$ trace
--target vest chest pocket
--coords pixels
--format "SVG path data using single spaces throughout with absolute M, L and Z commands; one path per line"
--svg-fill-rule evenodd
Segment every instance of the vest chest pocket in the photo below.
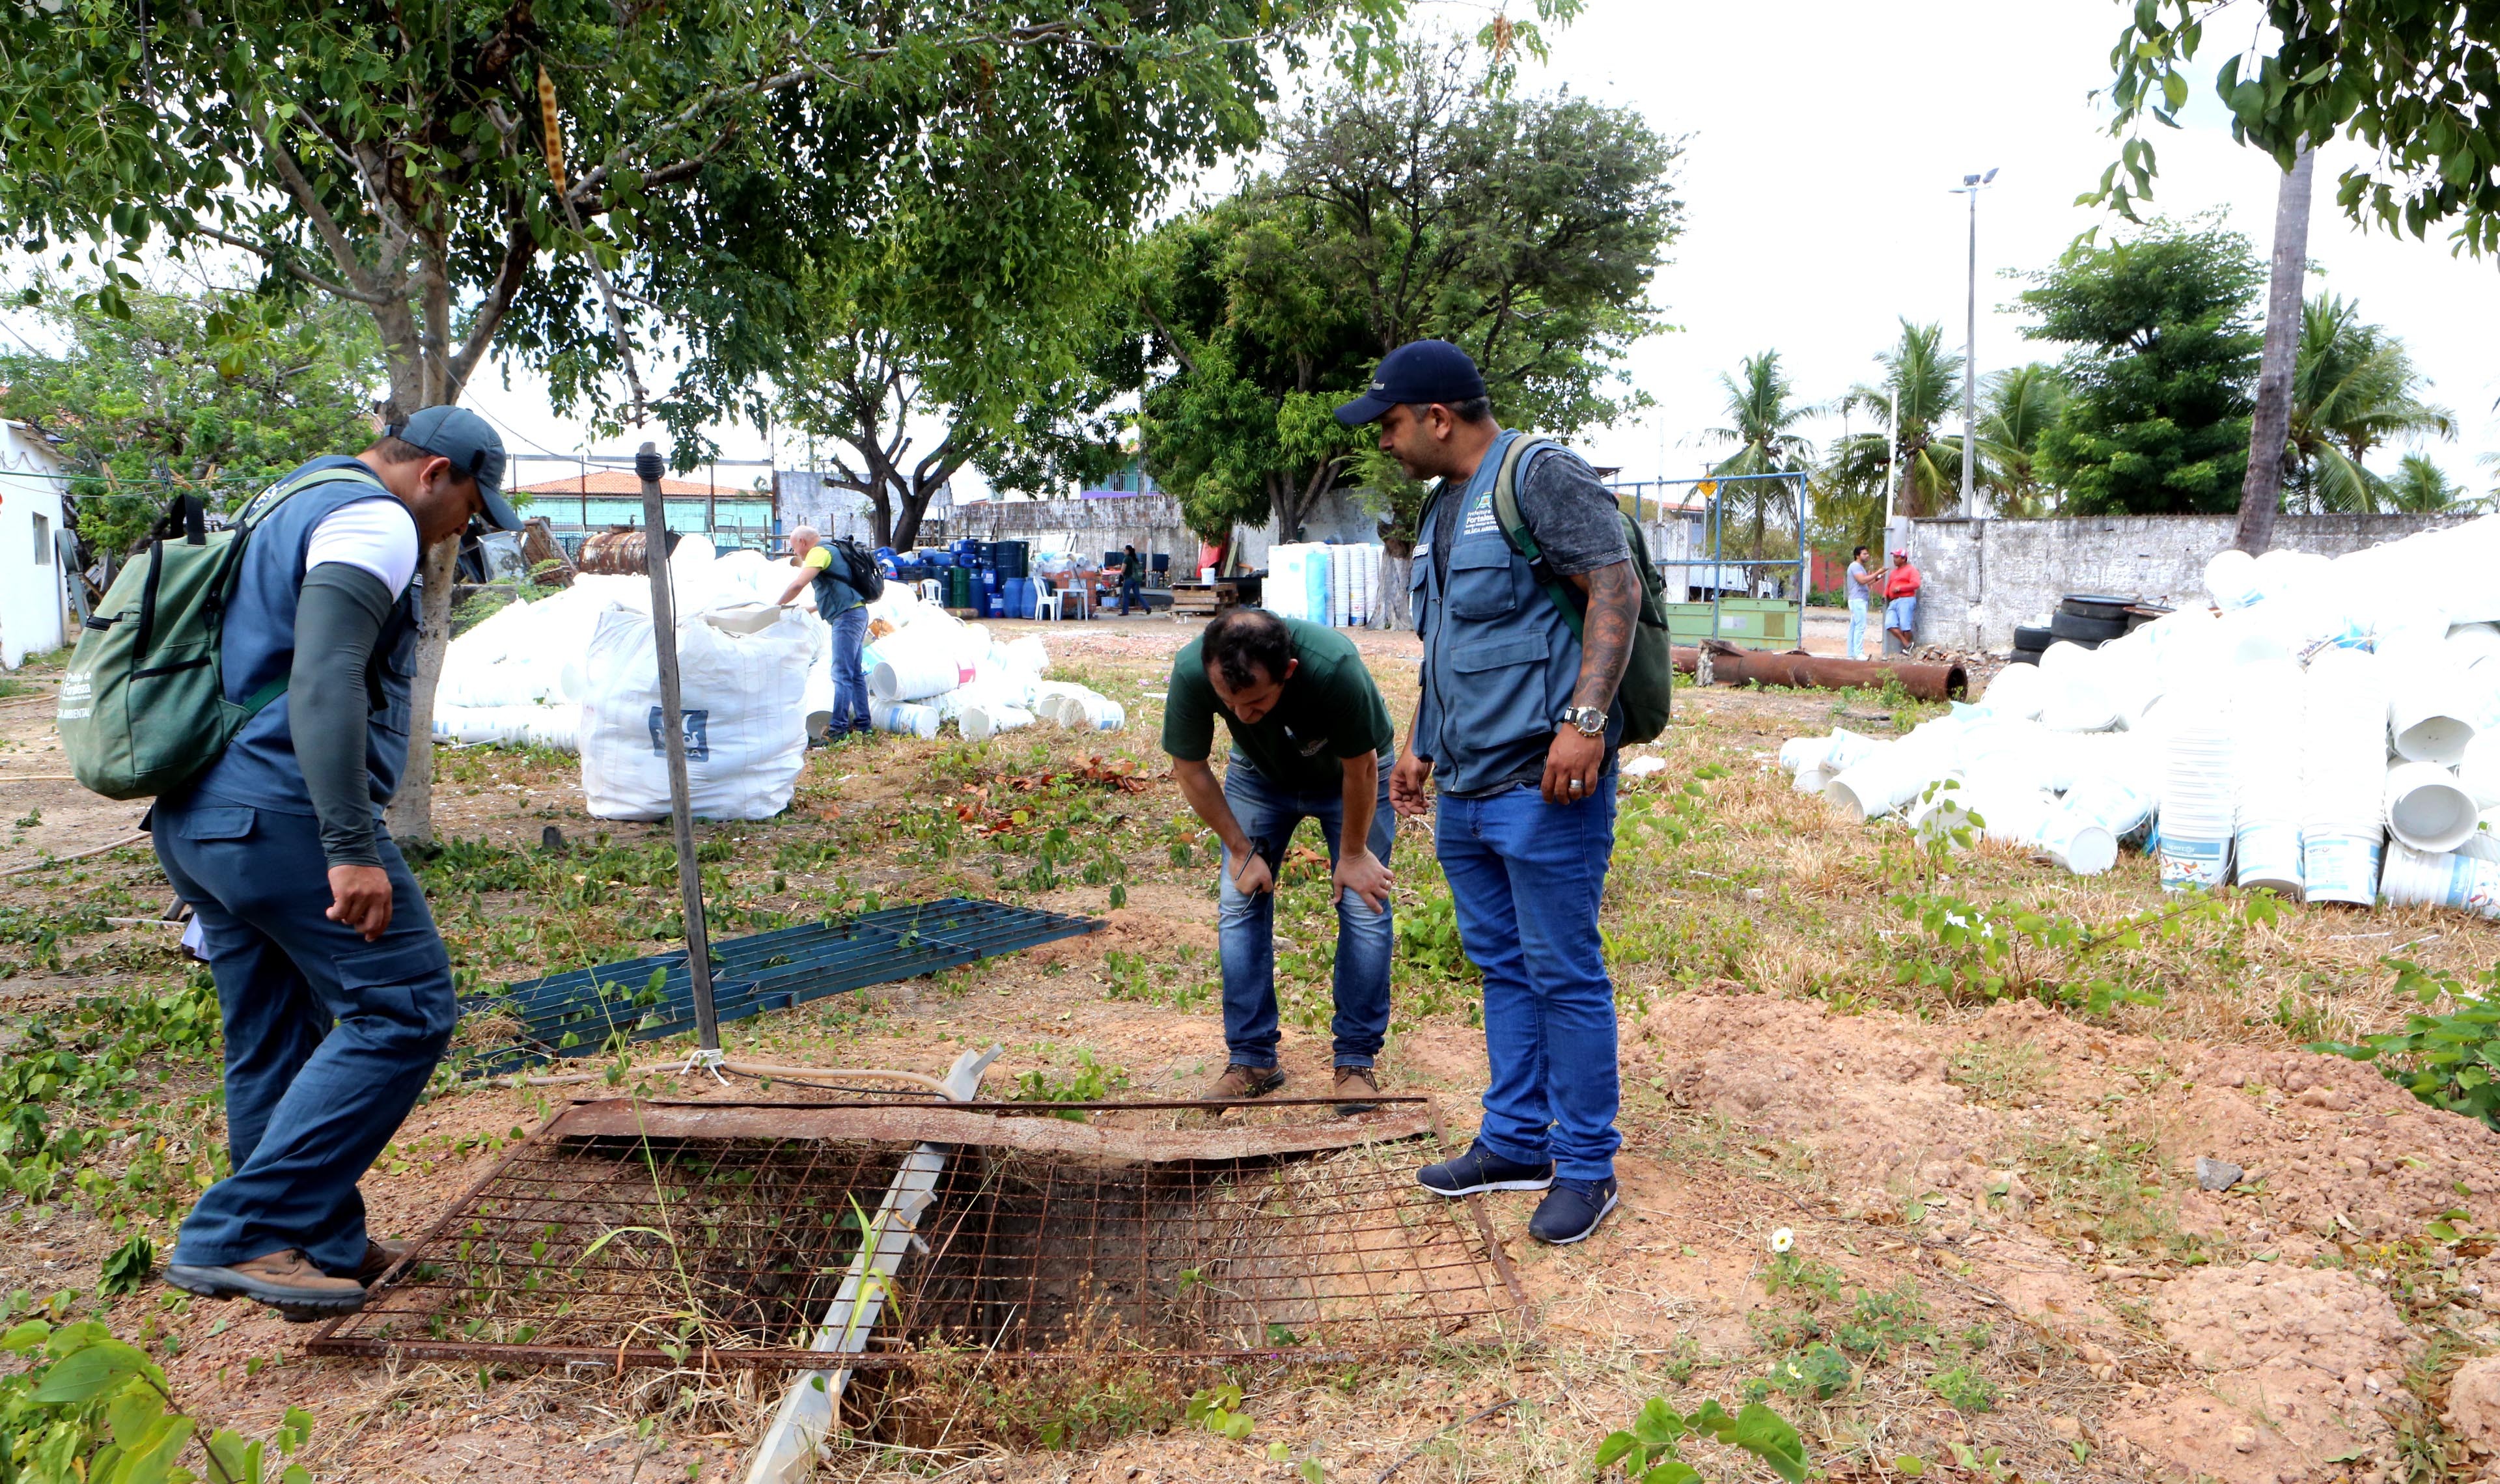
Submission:
M 1506 544 L 1497 538 L 1491 541 L 1473 540 L 1461 542 L 1452 552 L 1448 577 L 1448 603 L 1453 615 L 1462 619 L 1481 620 L 1505 618 L 1517 610 L 1519 599 L 1512 574 L 1513 558 Z

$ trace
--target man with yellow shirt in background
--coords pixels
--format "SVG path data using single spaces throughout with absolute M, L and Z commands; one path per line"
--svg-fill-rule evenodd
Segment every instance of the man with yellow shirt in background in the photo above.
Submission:
M 791 561 L 799 572 L 778 601 L 783 607 L 793 604 L 803 589 L 812 588 L 817 611 L 833 630 L 832 666 L 835 701 L 826 738 L 829 743 L 848 734 L 868 735 L 872 729 L 862 657 L 868 622 L 867 600 L 848 580 L 848 563 L 835 564 L 836 550 L 810 526 L 801 526 L 791 531 Z

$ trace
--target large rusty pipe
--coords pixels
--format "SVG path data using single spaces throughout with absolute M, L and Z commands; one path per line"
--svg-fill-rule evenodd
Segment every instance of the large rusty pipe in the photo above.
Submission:
M 1958 664 L 1898 664 L 1812 655 L 1799 652 L 1769 653 L 1720 645 L 1710 649 L 1712 682 L 1731 685 L 1748 683 L 1816 689 L 1881 688 L 1896 678 L 1914 699 L 1930 702 L 1961 699 L 1967 694 L 1967 673 Z M 1697 672 L 1701 649 L 1679 646 L 1672 651 L 1677 671 L 1690 675 Z

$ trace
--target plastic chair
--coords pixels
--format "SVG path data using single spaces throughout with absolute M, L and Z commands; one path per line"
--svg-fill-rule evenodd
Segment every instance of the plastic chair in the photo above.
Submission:
M 1052 621 L 1062 621 L 1063 599 L 1065 590 L 1045 584 L 1036 591 L 1035 597 L 1035 619 L 1039 620 L 1046 618 Z

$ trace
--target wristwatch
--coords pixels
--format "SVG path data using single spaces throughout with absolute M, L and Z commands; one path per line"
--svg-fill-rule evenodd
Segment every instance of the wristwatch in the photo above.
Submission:
M 1574 727 L 1583 737 L 1595 738 L 1602 737 L 1606 729 L 1608 717 L 1607 710 L 1593 707 L 1571 707 L 1561 712 L 1560 723 Z

